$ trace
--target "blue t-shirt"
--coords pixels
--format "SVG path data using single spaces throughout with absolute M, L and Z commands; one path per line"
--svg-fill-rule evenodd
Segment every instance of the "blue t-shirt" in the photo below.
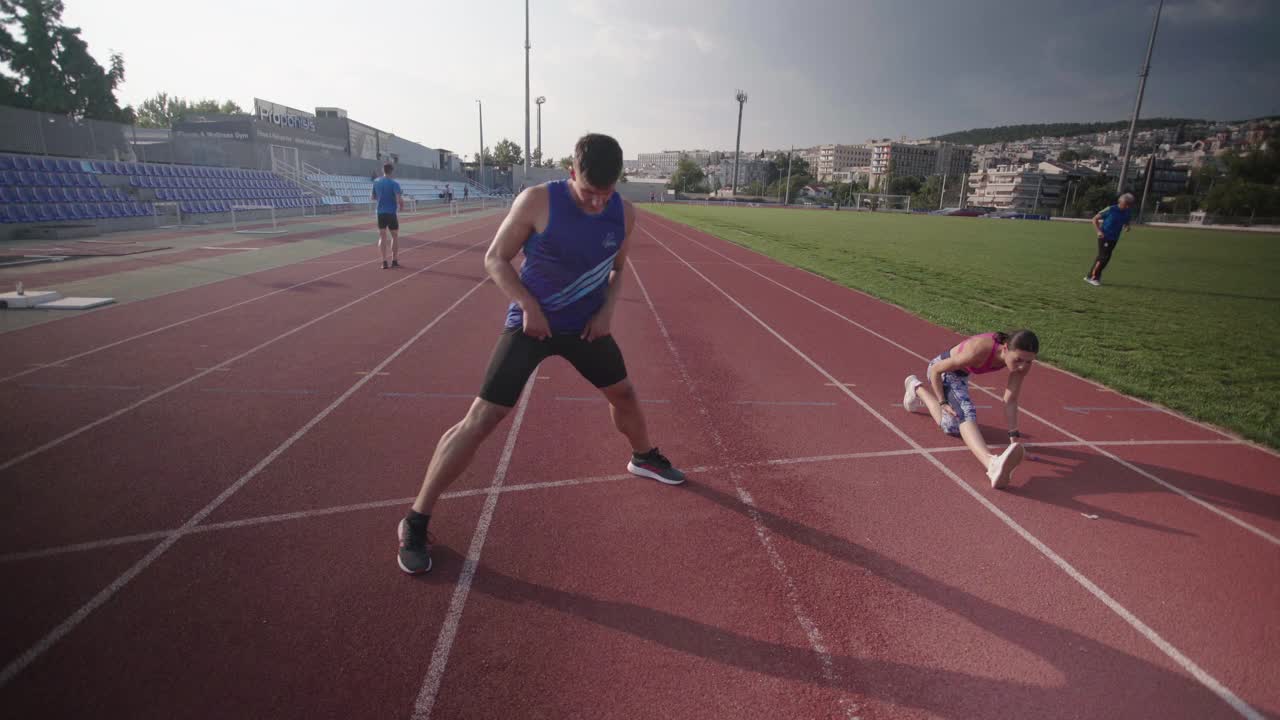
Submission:
M 398 206 L 397 198 L 401 193 L 401 188 L 395 180 L 385 176 L 373 181 L 373 194 L 377 199 L 377 214 L 396 214 Z
M 547 182 L 549 198 L 549 220 L 545 232 L 532 234 L 523 246 L 524 262 L 520 270 L 520 279 L 537 301 L 547 317 L 552 333 L 579 333 L 606 302 L 609 278 L 615 259 L 626 236 L 625 210 L 622 198 L 616 192 L 611 196 L 603 212 L 597 215 L 590 215 L 579 209 L 571 197 L 567 181 Z M 508 309 L 506 328 L 517 328 L 523 324 L 523 310 L 513 302 Z
M 1101 229 L 1104 238 L 1113 242 L 1118 240 L 1121 232 L 1130 221 L 1131 209 L 1122 209 L 1117 205 L 1112 205 L 1101 211 L 1102 220 Z

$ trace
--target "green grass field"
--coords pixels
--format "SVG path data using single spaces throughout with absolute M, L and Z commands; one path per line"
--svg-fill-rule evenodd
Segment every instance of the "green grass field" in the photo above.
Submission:
M 1123 235 L 1099 289 L 1081 282 L 1097 250 L 1091 226 L 1078 223 L 998 220 L 893 214 L 665 205 L 647 207 L 655 212 L 892 302 L 936 323 L 967 333 L 1021 327 L 1032 327 L 1042 339 L 1041 359 L 1129 394 L 1161 404 L 1280 449 L 1277 405 L 1280 401 L 1280 235 L 1140 227 Z

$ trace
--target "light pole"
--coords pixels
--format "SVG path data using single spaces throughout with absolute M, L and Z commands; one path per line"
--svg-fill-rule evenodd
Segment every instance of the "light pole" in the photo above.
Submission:
M 541 109 L 546 100 L 545 96 L 539 96 L 535 101 L 537 108 L 537 151 L 540 162 L 542 159 L 541 122 Z
M 787 206 L 789 203 L 789 192 L 792 163 L 792 158 L 794 151 L 793 145 L 789 150 L 788 157 L 787 175 L 786 182 L 786 187 L 783 198 L 783 206 Z
M 482 102 L 478 98 L 476 101 L 479 112 L 479 128 L 480 150 L 478 156 L 479 163 L 478 168 L 479 168 L 477 181 L 481 188 L 486 187 L 483 174 L 484 168 L 483 119 Z
M 743 106 L 748 98 L 747 94 L 743 91 L 737 90 L 735 97 L 739 104 L 739 110 L 737 130 L 737 138 L 735 146 L 735 155 L 733 177 L 731 190 L 731 194 L 736 197 L 736 194 L 740 156 L 740 147 L 741 129 Z
M 1137 122 L 1143 98 L 1146 79 L 1149 73 L 1151 57 L 1163 4 L 1163 0 L 1160 0 L 1150 36 L 1144 64 L 1140 77 L 1136 102 L 1131 121 L 1117 184 L 1117 194 L 1123 194 L 1125 190 L 1125 181 Z
M 525 4 L 526 26 L 526 36 L 525 45 L 526 57 L 525 120 L 524 165 L 526 177 L 530 166 L 530 112 L 529 107 L 530 97 L 529 66 L 530 62 L 529 57 L 530 46 L 529 39 L 529 2 L 526 0 Z

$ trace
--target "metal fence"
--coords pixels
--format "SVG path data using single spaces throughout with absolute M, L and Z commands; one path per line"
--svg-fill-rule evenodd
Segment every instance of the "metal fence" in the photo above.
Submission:
M 196 136 L 172 132 L 166 128 L 146 128 L 120 123 L 82 119 L 4 106 L 0 106 L 0 152 L 120 161 L 168 163 L 271 170 L 271 141 Z M 382 161 L 355 157 L 342 153 L 329 153 L 299 147 L 300 159 L 331 174 L 345 175 L 376 176 L 381 174 Z M 467 181 L 467 175 L 449 170 L 402 164 L 396 169 L 399 177 L 417 179 Z M 510 184 L 510 176 L 487 172 L 487 186 Z

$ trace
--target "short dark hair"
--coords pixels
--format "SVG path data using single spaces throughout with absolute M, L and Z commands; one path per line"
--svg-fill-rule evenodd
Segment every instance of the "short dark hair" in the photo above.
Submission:
M 388 175 L 392 173 L 394 169 L 394 165 L 391 163 L 387 163 L 383 165 L 383 169 L 384 173 Z
M 615 139 L 604 134 L 590 133 L 578 139 L 574 151 L 574 162 L 590 185 L 597 188 L 611 187 L 619 180 L 623 167 L 623 155 L 621 147 Z

